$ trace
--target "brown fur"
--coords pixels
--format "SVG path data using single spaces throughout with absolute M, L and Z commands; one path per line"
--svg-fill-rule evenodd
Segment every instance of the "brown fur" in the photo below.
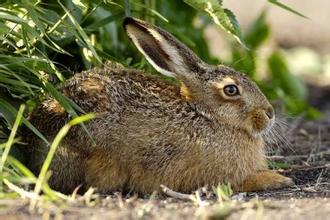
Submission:
M 260 191 L 279 188 L 283 187 L 283 184 L 286 183 L 289 185 L 292 184 L 292 180 L 289 178 L 283 176 L 273 171 L 265 170 L 266 171 L 261 171 L 255 174 L 248 176 L 244 182 L 243 181 L 242 191 Z
M 97 113 L 98 117 L 85 124 L 94 139 L 94 143 L 82 128 L 78 126 L 72 128 L 59 147 L 51 166 L 53 173 L 49 185 L 63 192 L 71 192 L 81 183 L 86 188 L 92 186 L 104 193 L 119 190 L 149 193 L 159 189 L 160 183 L 180 192 L 189 192 L 207 184 L 230 183 L 235 190 L 256 190 L 276 188 L 293 184 L 288 179 L 269 171 L 265 162 L 263 132 L 270 125 L 273 118 L 268 118 L 266 113 L 271 107 L 268 101 L 255 84 L 245 76 L 227 67 L 207 65 L 171 35 L 163 30 L 138 20 L 129 18 L 125 23 L 128 34 L 139 48 L 160 72 L 172 75 L 182 82 L 181 87 L 169 84 L 157 77 L 148 75 L 138 70 L 130 70 L 115 66 L 106 66 L 77 74 L 61 87 L 61 91 L 80 106 L 84 111 Z M 61 127 L 70 120 L 69 115 L 58 107 L 54 98 L 48 97 L 30 116 L 31 123 L 37 127 L 51 141 Z M 31 152 L 30 167 L 36 174 L 39 170 L 49 148 L 38 139 L 30 134 L 28 141 L 33 148 Z M 225 97 L 221 88 L 214 88 L 215 83 L 222 85 L 229 78 L 242 90 L 240 97 Z M 152 51 L 148 42 L 152 44 Z M 160 51 L 159 57 L 156 51 Z

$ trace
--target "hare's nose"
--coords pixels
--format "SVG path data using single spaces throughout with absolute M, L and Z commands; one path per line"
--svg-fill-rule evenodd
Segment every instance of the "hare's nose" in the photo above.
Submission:
M 274 116 L 274 110 L 272 106 L 269 106 L 269 107 L 265 109 L 266 114 L 269 119 L 272 119 Z

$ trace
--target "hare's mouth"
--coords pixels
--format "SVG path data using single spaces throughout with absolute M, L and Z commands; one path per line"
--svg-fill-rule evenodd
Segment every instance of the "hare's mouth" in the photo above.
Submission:
M 269 118 L 263 111 L 259 111 L 255 113 L 251 119 L 252 121 L 252 127 L 253 133 L 261 134 L 262 133 L 269 131 L 273 126 L 275 122 L 275 117 Z

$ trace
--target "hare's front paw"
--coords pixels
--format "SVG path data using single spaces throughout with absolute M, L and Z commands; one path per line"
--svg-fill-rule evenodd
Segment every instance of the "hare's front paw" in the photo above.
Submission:
M 267 170 L 263 171 L 261 171 L 255 174 L 248 176 L 244 182 L 242 187 L 242 191 L 261 191 L 266 190 L 277 189 L 294 185 L 294 183 L 292 179 L 281 175 L 273 171 Z

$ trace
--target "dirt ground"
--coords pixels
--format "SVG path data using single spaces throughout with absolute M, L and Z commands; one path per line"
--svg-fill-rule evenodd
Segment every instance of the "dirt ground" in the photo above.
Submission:
M 29 219 L 128 219 L 284 219 L 288 220 L 293 219 L 327 219 L 330 215 L 330 177 L 329 173 L 330 151 L 330 88 L 321 89 L 311 88 L 311 100 L 315 100 L 314 93 L 318 98 L 319 102 L 313 103 L 320 109 L 324 111 L 324 118 L 316 121 L 309 121 L 300 117 L 294 118 L 288 121 L 288 125 L 285 131 L 285 143 L 278 144 L 282 147 L 274 147 L 269 157 L 273 162 L 272 166 L 281 173 L 292 178 L 296 185 L 292 187 L 274 191 L 235 194 L 228 200 L 218 201 L 214 193 L 208 192 L 200 193 L 200 198 L 196 201 L 186 201 L 175 198 L 154 196 L 154 195 L 139 198 L 135 196 L 124 197 L 118 193 L 106 196 L 94 195 L 87 197 L 80 197 L 71 203 L 59 204 L 45 203 L 39 204 L 34 212 L 29 212 L 29 201 L 24 199 L 14 200 L 0 200 L 0 220 Z

